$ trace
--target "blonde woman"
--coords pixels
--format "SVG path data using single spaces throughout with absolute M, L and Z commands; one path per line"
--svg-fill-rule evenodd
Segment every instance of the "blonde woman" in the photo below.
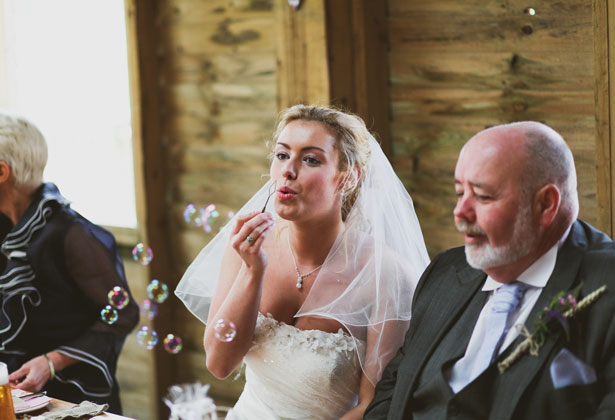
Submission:
M 401 345 L 410 319 L 411 300 L 415 285 L 429 261 L 421 232 L 410 198 L 379 147 L 360 118 L 329 107 L 298 105 L 283 111 L 274 134 L 270 180 L 243 208 L 236 217 L 200 254 L 185 274 L 176 291 L 189 309 L 207 325 L 204 341 L 208 369 L 219 378 L 226 377 L 245 360 L 246 366 L 246 386 L 229 419 L 360 419 L 374 392 L 374 386 L 386 365 Z M 217 339 L 217 322 L 234 323 L 237 335 L 229 342 Z

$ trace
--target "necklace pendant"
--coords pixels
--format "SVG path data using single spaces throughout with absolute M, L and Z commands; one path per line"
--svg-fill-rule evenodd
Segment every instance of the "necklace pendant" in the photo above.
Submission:
M 302 276 L 298 275 L 297 280 L 296 286 L 299 290 L 300 289 L 302 288 L 302 284 L 303 280 Z

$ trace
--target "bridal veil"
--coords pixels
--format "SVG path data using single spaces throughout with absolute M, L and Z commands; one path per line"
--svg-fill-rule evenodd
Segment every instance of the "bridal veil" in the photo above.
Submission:
M 345 228 L 335 241 L 304 303 L 294 317 L 310 316 L 336 319 L 356 340 L 367 341 L 367 346 L 361 345 L 356 347 L 365 349 L 359 356 L 363 370 L 373 385 L 377 382 L 387 364 L 401 346 L 410 321 L 412 296 L 419 278 L 429 261 L 419 223 L 410 197 L 373 136 L 370 143 L 371 156 L 359 194 L 345 221 Z M 175 292 L 191 312 L 205 324 L 207 320 L 209 308 L 217 284 L 222 258 L 234 220 L 232 220 L 205 247 L 186 271 Z M 262 209 L 270 188 L 271 179 L 242 207 L 238 214 Z M 266 208 L 277 218 L 272 199 Z

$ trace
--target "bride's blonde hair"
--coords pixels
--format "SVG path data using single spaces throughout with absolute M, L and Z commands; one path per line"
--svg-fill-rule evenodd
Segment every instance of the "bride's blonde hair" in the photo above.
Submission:
M 342 219 L 345 220 L 353 205 L 356 200 L 366 172 L 370 156 L 370 150 L 369 143 L 370 135 L 363 120 L 359 117 L 336 108 L 326 106 L 304 105 L 300 104 L 291 107 L 280 113 L 272 139 L 272 147 L 274 147 L 280 134 L 289 123 L 296 120 L 312 121 L 321 123 L 334 134 L 336 141 L 335 147 L 340 154 L 339 167 L 340 172 L 347 172 L 344 183 L 347 187 L 343 193 L 342 210 Z M 351 168 L 360 168 L 360 176 L 352 185 L 348 185 L 352 174 Z

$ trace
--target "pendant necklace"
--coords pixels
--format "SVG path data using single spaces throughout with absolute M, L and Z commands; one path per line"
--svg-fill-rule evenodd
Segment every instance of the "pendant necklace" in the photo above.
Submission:
M 303 279 L 309 276 L 321 268 L 324 263 L 315 268 L 309 272 L 304 274 L 301 274 L 298 268 L 298 267 L 290 242 L 290 231 L 287 237 L 287 238 L 289 249 L 295 268 L 295 269 L 297 276 L 297 280 L 296 287 L 301 290 L 303 283 Z

